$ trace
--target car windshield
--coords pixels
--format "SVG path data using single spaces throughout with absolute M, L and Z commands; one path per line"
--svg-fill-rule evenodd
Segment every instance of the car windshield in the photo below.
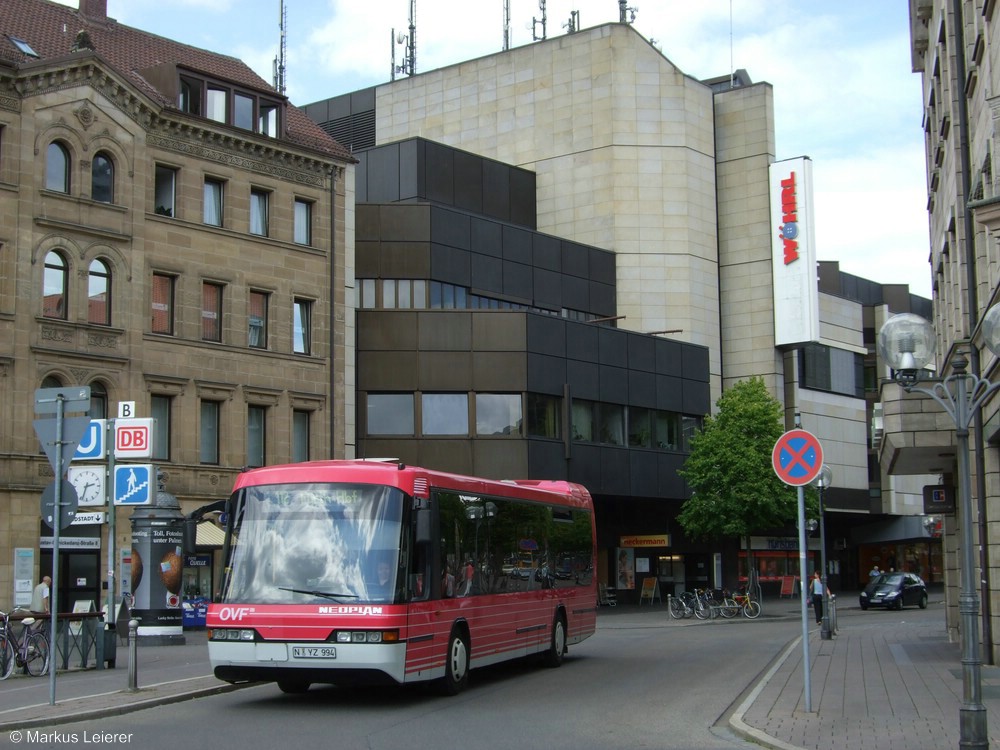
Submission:
M 392 601 L 396 587 L 404 495 L 396 488 L 372 485 L 322 484 L 316 483 L 246 487 L 237 506 L 232 537 L 232 576 L 222 600 L 229 603 L 306 603 L 336 601 L 348 603 Z
M 895 573 L 891 574 L 883 575 L 879 581 L 880 585 L 898 586 L 902 582 L 903 578 L 902 574 Z

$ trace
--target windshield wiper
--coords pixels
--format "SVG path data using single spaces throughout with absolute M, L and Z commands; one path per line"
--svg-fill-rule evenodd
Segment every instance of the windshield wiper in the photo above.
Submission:
M 295 588 L 283 587 L 277 587 L 281 590 L 301 594 L 321 597 L 330 599 L 343 598 L 358 598 L 357 595 L 341 593 L 327 592 L 315 590 L 307 590 Z

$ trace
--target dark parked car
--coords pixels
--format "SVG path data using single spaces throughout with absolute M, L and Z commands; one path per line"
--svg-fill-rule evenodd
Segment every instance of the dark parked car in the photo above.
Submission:
M 880 575 L 873 579 L 860 595 L 859 599 L 861 608 L 866 611 L 869 607 L 879 607 L 892 608 L 898 610 L 907 605 L 916 605 L 922 608 L 926 608 L 928 601 L 928 597 L 925 583 L 920 577 L 911 573 L 895 572 Z

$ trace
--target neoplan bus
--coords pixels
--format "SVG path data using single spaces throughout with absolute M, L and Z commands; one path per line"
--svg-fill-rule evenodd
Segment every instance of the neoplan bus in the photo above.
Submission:
M 595 527 L 591 497 L 584 487 L 563 481 L 477 479 L 381 461 L 316 461 L 242 472 L 227 503 L 226 572 L 219 601 L 208 606 L 209 655 L 215 676 L 227 682 L 275 681 L 284 693 L 304 692 L 314 683 L 347 684 L 410 683 L 437 679 L 445 692 L 454 695 L 467 687 L 470 669 L 537 653 L 548 666 L 559 667 L 569 645 L 580 643 L 595 632 L 597 595 L 594 574 Z M 512 570 L 503 562 L 529 549 L 535 568 Z M 575 561 L 573 576 L 555 574 L 568 557 Z

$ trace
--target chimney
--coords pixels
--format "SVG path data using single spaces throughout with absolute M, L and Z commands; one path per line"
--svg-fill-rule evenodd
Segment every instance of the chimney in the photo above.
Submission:
M 107 0 L 79 0 L 79 12 L 89 20 L 98 21 L 103 21 L 107 20 Z

